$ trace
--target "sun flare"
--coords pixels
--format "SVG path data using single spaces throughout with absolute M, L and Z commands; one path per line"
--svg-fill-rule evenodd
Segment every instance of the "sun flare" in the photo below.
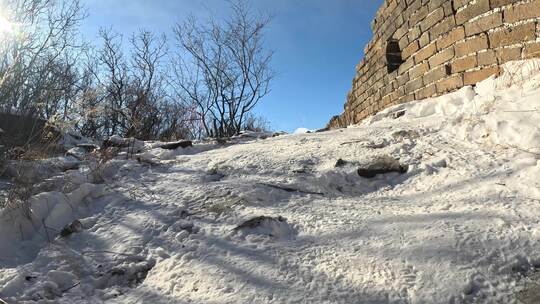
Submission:
M 13 34 L 15 29 L 15 24 L 9 21 L 6 17 L 2 15 L 1 11 L 0 10 L 0 35 L 6 35 Z

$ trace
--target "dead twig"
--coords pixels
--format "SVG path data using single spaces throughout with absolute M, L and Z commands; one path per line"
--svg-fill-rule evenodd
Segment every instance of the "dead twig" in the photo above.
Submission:
M 260 185 L 272 188 L 281 190 L 292 193 L 298 193 L 315 195 L 319 195 L 324 196 L 324 193 L 308 191 L 297 189 L 285 186 L 276 185 L 263 183 L 258 183 L 258 185 Z
M 62 289 L 62 293 L 65 293 L 74 288 L 80 285 L 82 283 L 80 282 L 77 283 L 70 287 L 63 290 Z

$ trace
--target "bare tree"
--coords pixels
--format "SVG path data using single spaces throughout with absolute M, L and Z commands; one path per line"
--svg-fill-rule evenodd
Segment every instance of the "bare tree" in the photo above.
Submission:
M 4 0 L 3 5 L 6 12 L 10 12 L 9 19 L 15 26 L 15 31 L 9 36 L 3 38 L 0 48 L 0 108 L 26 113 L 48 118 L 60 111 L 67 112 L 68 105 L 74 96 L 73 85 L 77 81 L 76 58 L 83 45 L 78 38 L 78 25 L 85 16 L 79 0 Z
M 199 118 L 207 136 L 216 137 L 231 136 L 241 131 L 246 115 L 251 112 L 261 99 L 270 92 L 270 85 L 274 75 L 271 66 L 272 52 L 267 50 L 264 43 L 264 32 L 270 21 L 270 17 L 259 17 L 254 15 L 249 7 L 243 2 L 231 2 L 233 17 L 218 23 L 213 17 L 208 23 L 198 22 L 194 17 L 182 24 L 177 24 L 175 28 L 176 41 L 180 49 L 173 63 L 174 71 L 174 85 L 178 98 L 187 104 L 192 104 L 196 105 Z
M 161 131 L 163 114 L 161 105 L 167 103 L 166 78 L 166 74 L 161 65 L 163 59 L 166 54 L 166 39 L 164 35 L 158 36 L 148 31 L 141 31 L 137 34 L 132 36 L 131 40 L 132 52 L 131 68 L 132 72 L 131 81 L 131 97 L 128 104 L 130 124 L 127 133 L 128 136 L 137 136 L 142 139 L 147 139 L 156 138 Z
M 243 2 L 231 3 L 233 17 L 219 22 L 212 18 L 208 24 L 199 22 L 192 18 L 174 28 L 178 52 L 171 56 L 166 37 L 142 30 L 132 35 L 127 41 L 111 30 L 99 30 L 100 45 L 94 48 L 79 38 L 79 25 L 86 16 L 79 0 L 0 0 L 15 28 L 14 32 L 2 38 L 0 45 L 0 110 L 21 113 L 74 126 L 85 135 L 101 138 L 116 135 L 146 139 L 162 139 L 197 138 L 208 136 L 220 137 L 233 135 L 246 128 L 253 127 L 254 121 L 249 115 L 262 98 L 269 93 L 273 73 L 270 67 L 272 52 L 266 49 L 263 36 L 270 19 L 266 17 L 256 17 Z
M 186 113 L 185 108 L 181 103 L 174 102 L 171 98 L 168 73 L 168 67 L 165 60 L 167 53 L 167 41 L 165 35 L 157 35 L 148 31 L 142 30 L 131 36 L 127 46 L 123 45 L 122 36 L 110 30 L 101 29 L 100 34 L 102 46 L 89 57 L 87 71 L 96 80 L 87 87 L 86 94 L 81 96 L 81 111 L 84 117 L 79 129 L 85 134 L 100 137 L 106 137 L 114 135 L 144 139 L 169 139 L 187 135 L 188 126 L 185 122 Z M 124 54 L 124 50 L 129 50 L 128 55 Z

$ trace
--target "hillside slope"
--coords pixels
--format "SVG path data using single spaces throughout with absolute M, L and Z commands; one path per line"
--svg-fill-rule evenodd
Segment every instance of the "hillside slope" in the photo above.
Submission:
M 16 234 L 23 220 L 4 210 L 0 219 L 0 231 L 12 234 L 0 239 L 0 298 L 10 303 L 376 303 L 519 303 L 534 303 L 534 286 L 540 261 L 540 60 L 508 64 L 502 77 L 488 79 L 475 88 L 467 87 L 450 95 L 391 108 L 355 127 L 314 134 L 290 135 L 249 141 L 243 140 L 228 146 L 201 146 L 169 152 L 148 144 L 137 160 L 113 159 L 101 171 L 106 184 L 94 185 L 82 177 L 67 199 L 59 198 L 60 194 L 45 193 L 34 199 L 35 206 L 49 206 L 35 213 L 42 215 L 41 221 L 60 228 L 78 218 L 81 225 L 71 236 L 45 239 L 37 226 L 34 234 L 22 243 Z M 369 176 L 387 168 L 397 172 Z

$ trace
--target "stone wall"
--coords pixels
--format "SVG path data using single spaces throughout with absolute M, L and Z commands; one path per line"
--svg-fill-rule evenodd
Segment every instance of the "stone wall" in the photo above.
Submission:
M 360 122 L 364 118 L 392 105 L 441 95 L 478 82 L 500 72 L 500 65 L 509 61 L 540 56 L 540 0 L 385 0 L 372 24 L 373 38 L 365 48 L 365 57 L 357 66 L 352 90 L 348 94 L 343 115 L 333 117 L 328 127 L 342 127 Z

